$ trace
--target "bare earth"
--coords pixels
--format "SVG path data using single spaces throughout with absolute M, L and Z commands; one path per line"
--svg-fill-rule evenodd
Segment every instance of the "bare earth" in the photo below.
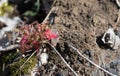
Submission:
M 80 56 L 73 50 L 67 46 L 67 43 L 72 45 L 77 48 L 78 48 L 81 53 L 100 66 L 114 74 L 119 75 L 119 64 L 120 63 L 111 65 L 113 64 L 110 62 L 115 62 L 119 60 L 120 54 L 119 49 L 117 50 L 113 50 L 110 48 L 102 44 L 100 38 L 102 35 L 109 27 L 111 24 L 114 28 L 114 25 L 117 19 L 118 8 L 116 4 L 113 0 L 58 0 L 55 6 L 58 8 L 55 12 L 57 15 L 57 17 L 55 19 L 55 23 L 53 26 L 53 28 L 57 29 L 59 31 L 60 35 L 60 42 L 57 47 L 57 48 L 61 54 L 66 60 L 71 67 L 77 72 L 79 76 L 103 76 L 108 75 L 91 64 Z M 56 65 L 57 67 L 57 71 L 56 69 L 55 74 L 61 73 L 66 76 L 74 76 L 74 74 L 70 71 L 59 57 L 53 51 L 52 55 L 50 52 L 50 64 L 52 61 L 52 65 Z M 119 22 L 117 26 L 119 29 L 119 24 L 120 24 Z

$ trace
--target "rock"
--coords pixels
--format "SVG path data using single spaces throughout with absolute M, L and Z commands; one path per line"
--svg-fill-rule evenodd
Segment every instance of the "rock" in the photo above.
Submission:
M 0 19 L 0 21 L 4 23 L 4 24 L 8 26 L 3 28 L 0 30 L 0 37 L 3 36 L 6 31 L 13 31 L 13 29 L 15 29 L 17 25 L 18 25 L 23 22 L 22 21 L 19 17 L 14 17 L 13 19 L 9 18 L 6 16 L 1 16 Z
M 55 76 L 65 76 L 60 72 L 58 73 L 56 73 Z
M 103 43 L 108 45 L 112 48 L 114 49 L 118 49 L 118 47 L 120 44 L 120 40 L 119 36 L 116 35 L 113 29 L 114 28 L 109 28 L 105 33 L 102 38 Z
M 120 74 L 120 60 L 116 60 L 110 63 L 110 67 L 109 71 L 114 74 L 119 76 Z
M 41 53 L 40 58 L 39 65 L 40 67 L 42 63 L 42 65 L 47 64 L 48 60 L 47 62 L 48 58 L 48 54 L 46 53 Z
M 88 55 L 89 57 L 93 56 L 91 54 L 91 51 L 88 49 L 87 48 L 84 52 L 84 54 Z
M 109 69 L 109 73 L 110 72 L 113 74 L 118 75 L 118 72 L 114 69 Z

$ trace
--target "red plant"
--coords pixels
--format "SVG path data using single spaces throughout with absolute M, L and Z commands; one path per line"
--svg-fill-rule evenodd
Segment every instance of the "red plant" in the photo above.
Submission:
M 57 38 L 57 34 L 55 34 L 49 29 L 47 29 L 44 33 L 45 37 L 49 40 L 56 38 Z
M 25 53 L 27 50 L 32 49 L 37 50 L 38 51 L 40 46 L 42 45 L 43 41 L 49 41 L 49 40 L 57 38 L 57 34 L 53 33 L 49 28 L 48 29 L 46 24 L 40 24 L 37 22 L 27 25 L 23 26 L 21 29 L 20 36 L 21 34 L 22 38 L 20 42 L 20 48 L 22 53 Z

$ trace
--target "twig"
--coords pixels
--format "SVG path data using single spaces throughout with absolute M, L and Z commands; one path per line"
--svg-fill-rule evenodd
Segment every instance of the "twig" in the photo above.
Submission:
M 20 68 L 16 71 L 15 76 L 16 76 L 19 71 L 21 71 L 21 70 L 23 67 L 30 59 L 36 52 L 35 50 L 30 57 L 26 60 Z
M 115 75 L 104 69 L 89 59 L 80 53 L 77 48 L 76 48 L 69 44 L 69 48 L 70 47 L 75 50 L 76 50 L 78 54 L 89 62 L 98 68 L 102 70 L 112 76 L 118 76 L 116 75 Z
M 119 8 L 117 20 L 114 26 L 115 26 L 115 29 L 120 19 L 120 10 Z
M 45 23 L 49 17 L 50 15 L 53 11 L 54 9 L 55 11 L 55 7 L 53 7 L 55 4 L 57 0 L 54 0 L 53 5 L 52 3 L 51 9 L 45 18 L 42 23 Z
M 20 68 L 16 71 L 15 76 L 16 76 L 16 75 L 20 70 L 21 72 L 21 70 L 23 67 L 29 60 L 36 52 L 35 50 L 30 57 L 26 60 Z
M 51 8 L 54 6 L 57 1 L 58 0 L 54 0 L 54 1 L 51 6 Z
M 30 59 L 36 52 L 35 50 L 32 54 L 24 63 L 20 68 L 20 71 L 23 67 Z
M 120 7 L 120 3 L 119 0 L 115 0 L 118 7 Z
M 49 19 L 49 17 L 53 11 L 54 9 L 55 11 L 55 7 L 52 7 L 52 8 L 49 12 L 46 17 L 43 21 L 42 23 L 44 23 L 48 20 L 46 19 Z
M 70 66 L 64 59 L 54 46 L 52 44 L 48 43 L 54 50 L 59 56 L 67 66 L 76 76 L 78 76 L 78 75 Z

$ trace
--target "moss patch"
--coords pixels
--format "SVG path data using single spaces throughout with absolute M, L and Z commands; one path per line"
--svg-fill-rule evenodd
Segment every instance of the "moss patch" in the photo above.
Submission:
M 4 71 L 1 69 L 0 69 L 1 73 L 0 71 L 0 75 L 9 76 L 7 75 L 12 76 L 19 76 L 20 74 L 23 75 L 30 74 L 30 72 L 35 65 L 37 61 L 36 55 L 32 56 L 29 61 L 25 64 L 21 70 L 20 69 L 20 68 L 24 63 L 27 59 L 28 58 L 24 58 L 19 56 L 16 58 L 21 57 L 16 61 L 13 60 L 15 59 L 17 54 L 19 53 L 15 52 L 14 53 L 10 53 L 2 56 L 1 59 L 2 63 L 6 63 L 5 64 L 5 68 L 6 67 Z M 0 64 L 0 68 L 4 67 L 3 66 L 3 64 L 1 66 Z

